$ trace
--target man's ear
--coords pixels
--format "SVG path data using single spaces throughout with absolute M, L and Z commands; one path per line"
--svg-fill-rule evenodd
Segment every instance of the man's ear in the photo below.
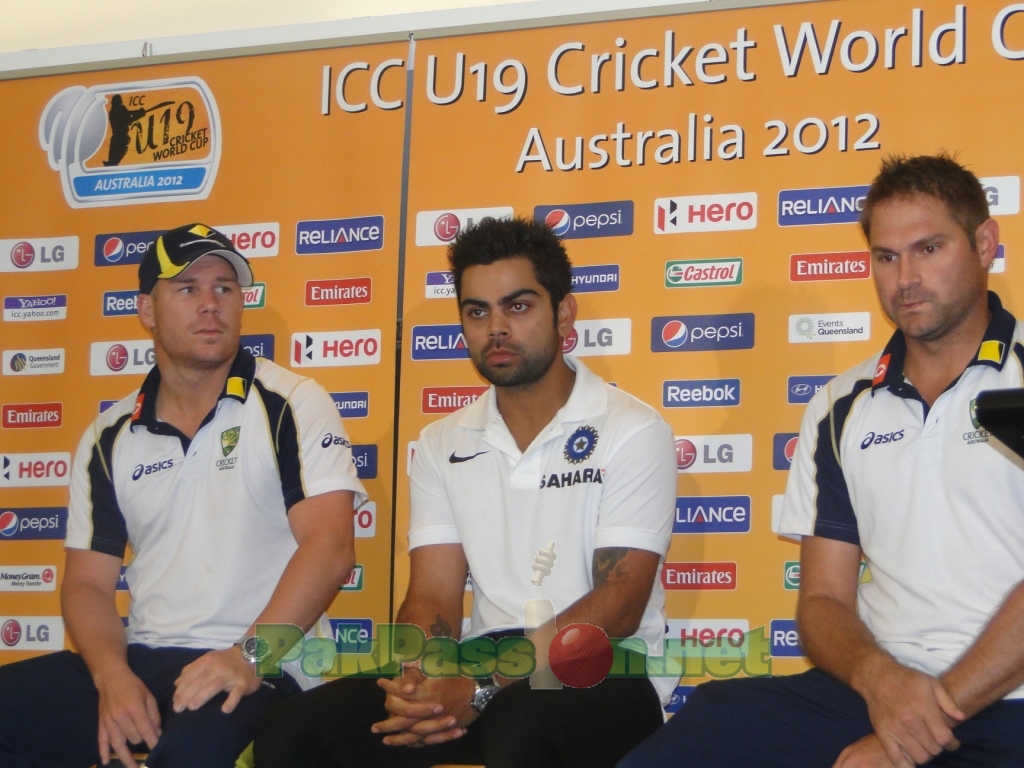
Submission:
M 152 295 L 140 293 L 137 299 L 137 311 L 141 323 L 146 330 L 151 331 L 156 327 L 155 316 Z
M 999 225 L 994 219 L 989 218 L 978 227 L 975 233 L 976 250 L 980 259 L 981 265 L 984 269 L 988 269 L 996 255 L 999 243 Z
M 572 330 L 575 322 L 577 311 L 577 304 L 573 294 L 569 293 L 560 302 L 557 309 L 556 320 L 556 325 L 562 339 L 568 337 Z

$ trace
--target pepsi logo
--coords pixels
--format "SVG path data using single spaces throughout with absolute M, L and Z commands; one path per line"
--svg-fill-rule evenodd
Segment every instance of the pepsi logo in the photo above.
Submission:
M 18 531 L 19 521 L 18 516 L 11 509 L 0 513 L 0 535 L 7 537 L 12 537 Z
M 452 213 L 444 213 L 435 220 L 434 227 L 434 233 L 437 238 L 444 242 L 449 242 L 457 236 L 461 228 L 459 217 Z
M 35 256 L 35 252 L 33 246 L 27 242 L 19 242 L 13 246 L 10 256 L 11 260 L 15 267 L 22 269 L 28 268 L 34 262 Z
M 547 214 L 545 218 L 545 223 L 556 235 L 561 236 L 565 234 L 569 229 L 572 223 L 572 219 L 569 213 L 563 209 L 554 209 Z
M 8 619 L 0 628 L 0 638 L 6 646 L 11 647 L 15 646 L 21 638 L 22 632 L 20 623 L 14 619 Z
M 115 236 L 107 239 L 104 244 L 102 249 L 102 253 L 105 260 L 110 263 L 117 263 L 124 255 L 126 250 L 124 242 L 120 238 Z
M 54 570 L 50 568 L 44 568 L 41 575 L 43 583 L 50 583 L 54 581 L 55 575 Z
M 114 344 L 108 350 L 106 354 L 106 363 L 109 369 L 113 371 L 119 371 L 124 369 L 128 361 L 128 352 L 126 347 L 121 344 Z
M 568 336 L 565 337 L 562 341 L 562 353 L 570 353 L 576 348 L 578 341 L 578 334 L 575 328 L 573 328 Z
M 675 349 L 682 347 L 686 343 L 688 336 L 688 330 L 686 324 L 679 320 L 669 320 L 663 327 L 661 332 L 662 342 L 665 346 Z
M 681 470 L 687 469 L 695 463 L 697 456 L 696 446 L 690 440 L 683 438 L 679 438 L 675 441 L 675 445 L 677 460 L 677 468 Z
M 791 437 L 786 443 L 784 449 L 784 456 L 788 463 L 792 463 L 795 453 L 798 441 L 798 437 Z

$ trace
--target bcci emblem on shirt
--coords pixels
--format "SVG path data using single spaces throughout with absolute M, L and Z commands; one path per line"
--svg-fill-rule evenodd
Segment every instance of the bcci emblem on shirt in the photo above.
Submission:
M 238 444 L 240 432 L 240 426 L 235 426 L 222 432 L 220 438 L 222 451 L 225 458 L 221 459 L 216 462 L 218 469 L 222 470 L 233 469 L 238 457 L 228 458 Z

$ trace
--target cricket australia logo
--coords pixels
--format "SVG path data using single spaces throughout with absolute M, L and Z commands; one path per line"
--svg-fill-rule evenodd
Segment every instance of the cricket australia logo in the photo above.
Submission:
M 563 454 L 566 460 L 573 464 L 579 464 L 588 459 L 593 453 L 598 443 L 598 430 L 588 425 L 577 428 L 570 436 L 564 447 Z
M 217 460 L 216 465 L 219 470 L 224 470 L 233 469 L 239 457 L 229 457 L 236 447 L 238 443 L 240 434 L 240 426 L 236 426 L 223 431 L 220 437 L 221 447 L 224 457 L 223 459 Z

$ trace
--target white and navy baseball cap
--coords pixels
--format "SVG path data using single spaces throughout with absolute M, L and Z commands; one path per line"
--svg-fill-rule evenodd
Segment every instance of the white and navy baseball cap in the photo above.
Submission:
M 158 280 L 174 278 L 185 271 L 191 264 L 206 255 L 217 255 L 228 261 L 235 270 L 240 287 L 252 286 L 253 276 L 249 263 L 234 247 L 231 241 L 226 235 L 203 224 L 195 223 L 173 229 L 159 236 L 149 247 L 143 257 L 138 270 L 140 290 L 143 294 L 151 293 Z

